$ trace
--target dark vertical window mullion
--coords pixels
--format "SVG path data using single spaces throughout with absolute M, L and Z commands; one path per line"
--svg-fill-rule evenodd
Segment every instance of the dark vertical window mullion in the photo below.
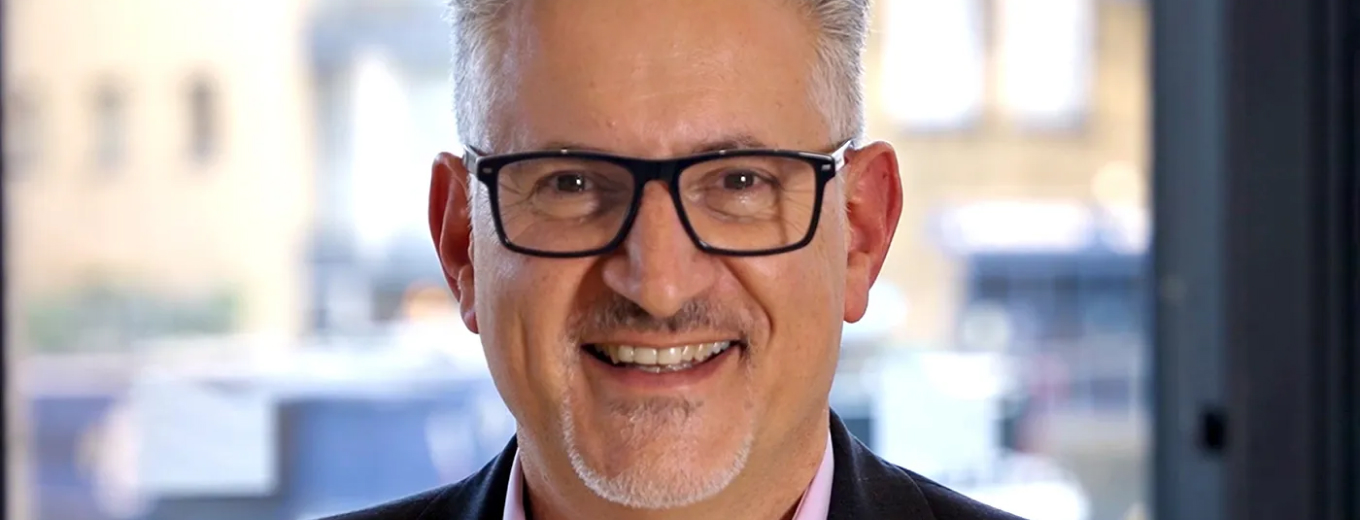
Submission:
M 1206 444 L 1205 427 L 1223 402 L 1223 284 L 1221 268 L 1225 254 L 1223 241 L 1224 119 L 1224 0 L 1152 0 L 1150 9 L 1152 102 L 1152 175 L 1153 237 L 1148 297 L 1153 343 L 1153 447 L 1150 478 L 1152 517 L 1161 520 L 1225 520 L 1222 452 Z
M 1360 146 L 1360 134 L 1357 130 L 1360 89 L 1360 61 L 1356 61 L 1360 37 L 1360 12 L 1351 1 L 1321 1 L 1313 14 L 1313 23 L 1320 28 L 1314 65 L 1320 81 L 1317 100 L 1312 108 L 1324 131 L 1324 138 L 1315 141 L 1320 162 L 1314 188 L 1319 203 L 1315 217 L 1322 272 L 1314 281 L 1323 311 L 1317 319 L 1319 353 L 1316 380 L 1320 397 L 1317 419 L 1321 442 L 1315 457 L 1319 464 L 1317 477 L 1322 484 L 1315 498 L 1321 502 L 1320 520 L 1343 520 L 1360 518 L 1360 477 L 1360 367 L 1360 325 L 1356 324 L 1360 311 L 1360 186 L 1356 154 Z
M 1354 150 L 1354 131 L 1349 116 L 1354 99 L 1349 28 L 1341 11 L 1350 8 L 1344 0 L 1277 2 L 1273 0 L 1236 0 L 1225 16 L 1229 73 L 1227 77 L 1226 176 L 1225 334 L 1229 440 L 1225 468 L 1227 518 L 1248 520 L 1286 518 L 1353 520 L 1354 462 L 1356 439 L 1346 426 L 1354 414 L 1354 394 L 1347 391 L 1357 376 L 1347 365 L 1355 346 L 1346 336 L 1356 317 L 1347 279 L 1355 268 L 1352 212 L 1353 196 L 1345 193 L 1355 174 L 1349 158 Z

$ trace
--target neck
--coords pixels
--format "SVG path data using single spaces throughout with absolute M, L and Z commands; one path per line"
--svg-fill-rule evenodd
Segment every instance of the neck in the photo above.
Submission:
M 624 520 L 663 520 L 687 518 L 745 518 L 761 520 L 790 520 L 821 463 L 828 440 L 829 410 L 822 409 L 816 418 L 800 421 L 799 426 L 757 443 L 740 475 L 725 489 L 709 500 L 681 508 L 662 510 L 633 509 L 600 499 L 581 482 L 565 457 L 545 457 L 543 445 L 528 439 L 520 432 L 519 456 L 525 484 L 525 517 L 532 520 L 564 520 L 580 518 L 614 518 Z

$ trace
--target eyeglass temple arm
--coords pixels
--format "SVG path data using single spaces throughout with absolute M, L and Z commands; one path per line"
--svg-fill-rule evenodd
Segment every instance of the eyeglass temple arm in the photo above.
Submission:
M 465 166 L 472 175 L 476 175 L 479 162 L 483 155 L 481 154 L 471 147 L 464 145 L 463 150 L 462 159 Z
M 829 155 L 834 161 L 834 171 L 839 171 L 845 166 L 846 162 L 845 156 L 848 151 L 855 148 L 855 139 L 849 139 Z

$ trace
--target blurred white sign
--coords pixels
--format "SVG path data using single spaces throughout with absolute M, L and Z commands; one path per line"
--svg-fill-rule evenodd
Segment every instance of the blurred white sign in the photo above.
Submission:
M 259 495 L 271 493 L 277 485 L 276 464 L 276 442 L 277 428 L 274 402 L 260 391 L 214 385 L 201 381 L 176 380 L 155 378 L 137 383 L 130 392 L 130 410 L 137 433 L 137 467 L 143 491 L 152 496 L 188 495 L 204 496 L 223 495 Z
M 1088 207 L 1077 203 L 1063 202 L 1011 201 L 1004 200 L 971 203 L 951 208 L 942 213 L 939 222 L 942 243 L 950 250 L 960 252 L 1017 252 L 1021 251 L 1070 252 L 1089 247 L 1095 236 L 1096 224 Z
M 938 214 L 935 231 L 941 246 L 950 251 L 963 254 L 986 253 L 1073 253 L 1100 245 L 1122 253 L 1140 253 L 1145 251 L 1150 238 L 1150 218 L 1145 208 L 1131 206 L 1097 207 L 1074 201 L 995 200 L 969 203 L 947 208 Z
M 875 395 L 874 428 L 875 451 L 886 460 L 928 475 L 987 466 L 999 457 L 1000 393 L 1006 384 L 1001 357 L 989 354 L 970 354 L 946 352 L 901 352 L 884 358 L 879 369 L 879 388 Z

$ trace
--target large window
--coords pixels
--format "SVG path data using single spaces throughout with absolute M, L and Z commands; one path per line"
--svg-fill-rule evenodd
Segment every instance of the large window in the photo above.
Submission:
M 884 33 L 877 44 L 882 46 L 880 67 L 883 113 L 894 124 L 908 131 L 930 133 L 968 131 L 982 125 L 989 113 L 1021 131 L 1072 131 L 1090 115 L 1097 54 L 1096 27 L 1100 0 L 889 0 L 882 7 Z
M 868 137 L 890 141 L 898 152 L 906 200 L 897 235 L 864 319 L 846 327 L 830 403 L 857 436 L 877 453 L 986 503 L 1038 520 L 1354 520 L 1360 506 L 1360 249 L 1356 6 L 1340 0 L 878 0 L 866 59 Z M 460 480 L 498 451 L 516 428 L 494 385 L 478 338 L 464 327 L 422 226 L 426 172 L 435 152 L 456 150 L 448 82 L 448 37 L 439 2 L 419 0 L 292 2 L 113 2 L 48 0 L 5 3 L 4 124 L 5 254 L 6 517 L 18 520 L 300 520 L 350 510 Z M 214 167 L 213 182 L 185 181 L 185 158 Z M 135 163 L 137 181 L 90 188 L 89 178 L 127 173 Z
M 1092 56 L 1096 53 L 1093 31 L 1096 0 L 996 0 L 996 12 L 1001 98 L 1006 110 L 1019 126 L 1031 129 L 1069 128 L 1080 122 L 1089 110 Z
M 905 128 L 921 131 L 959 130 L 975 124 L 982 114 L 985 92 L 985 49 L 984 0 L 894 0 L 884 3 L 885 26 L 890 29 L 881 34 L 882 59 L 877 68 L 883 79 L 883 113 Z

